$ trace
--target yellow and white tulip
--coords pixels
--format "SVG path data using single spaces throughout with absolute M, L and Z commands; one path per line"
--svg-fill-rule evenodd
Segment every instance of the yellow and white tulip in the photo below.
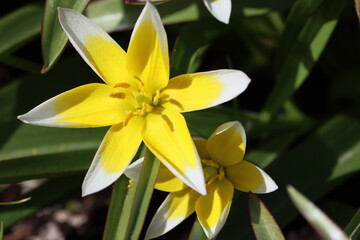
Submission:
M 94 158 L 83 183 L 83 196 L 99 191 L 113 183 L 126 169 L 135 155 L 142 141 L 167 168 L 182 181 L 190 187 L 201 194 L 206 194 L 205 182 L 200 160 L 190 135 L 184 118 L 181 113 L 211 107 L 222 103 L 235 97 L 245 90 L 250 81 L 243 72 L 235 70 L 223 70 L 181 75 L 169 80 L 169 62 L 167 37 L 159 15 L 156 9 L 149 1 L 145 6 L 135 25 L 127 52 L 122 49 L 108 34 L 83 15 L 73 10 L 62 8 L 58 9 L 60 23 L 72 44 L 86 62 L 104 82 L 87 84 L 65 92 L 46 101 L 18 118 L 26 123 L 45 126 L 75 128 L 111 126 L 103 140 Z

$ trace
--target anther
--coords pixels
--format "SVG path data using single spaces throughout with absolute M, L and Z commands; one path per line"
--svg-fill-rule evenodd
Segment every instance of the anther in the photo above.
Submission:
M 127 88 L 131 87 L 131 85 L 127 83 L 121 82 L 122 83 L 118 83 L 114 85 L 114 88 Z
M 216 168 L 217 168 L 221 167 L 216 163 L 214 161 L 205 159 L 201 159 L 201 161 L 204 165 Z
M 113 98 L 125 99 L 123 98 L 125 98 L 125 94 L 120 92 L 113 92 L 115 93 L 111 93 L 109 96 Z

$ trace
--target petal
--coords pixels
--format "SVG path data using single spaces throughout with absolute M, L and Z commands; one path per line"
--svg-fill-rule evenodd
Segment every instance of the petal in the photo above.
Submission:
M 161 103 L 164 108 L 170 107 L 182 112 L 187 112 L 207 108 L 221 104 L 234 98 L 244 91 L 247 87 L 250 81 L 246 74 L 240 71 L 234 70 L 218 70 L 199 73 L 181 75 L 171 79 L 168 85 L 161 93 Z
M 208 193 L 206 196 L 200 196 L 196 203 L 195 208 L 196 213 L 200 223 L 202 226 L 206 235 L 210 239 L 214 238 L 219 232 L 222 228 L 225 223 L 231 206 L 234 190 L 233 185 L 225 177 L 220 180 L 216 180 L 207 187 Z
M 128 50 L 127 67 L 129 73 L 133 76 L 142 81 L 145 87 L 151 94 L 155 94 L 156 90 L 160 90 L 167 85 L 169 78 L 169 61 L 167 39 L 166 33 L 161 21 L 159 14 L 154 6 L 148 1 L 147 1 L 145 6 L 135 25 L 131 38 Z
M 103 30 L 90 20 L 81 14 L 71 9 L 58 8 L 59 20 L 63 29 L 74 47 L 91 68 L 108 84 L 113 86 L 118 83 L 123 82 L 131 83 L 131 79 L 126 70 L 125 63 L 126 65 L 126 52 Z
M 124 128 L 122 124 L 112 126 L 107 133 L 97 152 L 91 165 L 85 177 L 82 188 L 83 190 L 83 197 L 101 190 L 113 183 L 125 170 L 135 155 L 138 149 L 142 139 L 141 136 L 141 132 L 143 125 L 143 118 L 132 118 Z
M 215 18 L 224 23 L 228 24 L 229 22 L 230 17 L 231 13 L 231 0 L 204 0 L 204 3 L 207 8 L 212 14 Z
M 207 151 L 206 146 L 207 140 L 203 138 L 199 137 L 193 137 L 193 140 L 199 155 L 201 159 L 210 159 L 210 157 Z
M 137 181 L 139 180 L 141 170 L 144 159 L 144 157 L 141 157 L 141 158 L 135 161 L 129 165 L 126 169 L 124 173 L 126 176 L 127 177 L 132 180 Z
M 177 177 L 186 184 L 201 194 L 206 194 L 204 176 L 201 163 L 192 140 L 183 116 L 177 112 L 170 110 L 162 110 L 158 108 L 157 110 L 147 115 L 146 122 L 143 133 L 143 138 L 146 145 L 165 166 Z
M 170 192 L 174 192 L 184 190 L 182 189 L 189 188 L 182 181 L 173 174 L 162 164 L 161 163 L 159 170 L 155 186 L 156 189 L 163 191 Z M 144 158 L 140 158 L 140 159 L 131 164 L 126 170 L 124 174 L 129 178 L 133 180 L 138 181 L 143 161 Z
M 207 142 L 207 150 L 210 155 L 212 160 L 224 167 L 230 166 L 239 162 L 243 159 L 245 151 L 246 145 L 246 137 L 244 129 L 241 123 L 236 121 L 225 123 L 218 127 L 210 137 Z
M 17 117 L 24 122 L 36 125 L 58 127 L 80 128 L 81 127 L 94 127 L 114 125 L 123 121 L 126 110 L 130 108 L 130 104 L 125 101 L 109 96 L 115 92 L 114 88 L 104 84 L 93 83 L 81 86 L 58 95 L 46 101 L 25 114 Z
M 196 200 L 199 195 L 195 192 L 188 188 L 181 191 L 177 192 L 170 193 L 162 204 L 157 211 L 150 224 L 146 233 L 145 239 L 149 239 L 157 237 L 166 233 L 178 225 L 192 213 L 194 212 L 195 204 Z
M 241 161 L 240 163 L 236 164 L 225 169 L 225 174 L 228 179 L 232 182 L 235 188 L 241 191 L 248 192 L 250 191 L 254 193 L 268 193 L 274 191 L 278 188 L 276 184 L 270 176 L 261 169 L 254 165 L 250 163 L 245 161 Z
M 171 192 L 176 192 L 189 187 L 186 185 L 178 178 L 171 172 L 169 170 L 165 165 L 161 164 L 158 174 L 157 179 L 155 186 L 155 188 L 162 191 Z

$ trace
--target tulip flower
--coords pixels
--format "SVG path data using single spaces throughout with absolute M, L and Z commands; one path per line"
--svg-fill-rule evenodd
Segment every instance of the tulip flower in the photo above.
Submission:
M 262 193 L 268 193 L 277 189 L 275 182 L 262 170 L 256 166 L 248 162 L 243 160 L 246 146 L 246 137 L 244 129 L 239 121 L 225 123 L 218 127 L 208 140 L 201 138 L 194 138 L 194 142 L 199 153 L 203 167 L 207 190 L 207 195 L 203 196 L 193 190 L 184 184 L 163 166 L 161 166 L 156 183 L 155 188 L 170 193 L 157 211 L 148 228 L 146 235 L 146 239 L 154 238 L 164 234 L 172 229 L 179 224 L 191 214 L 195 212 L 200 223 L 207 237 L 211 239 L 217 235 L 225 223 L 231 206 L 234 190 L 235 189 L 245 192 Z M 138 173 L 142 163 L 142 158 L 131 165 L 125 173 L 130 178 L 135 180 L 138 179 Z
M 203 0 L 204 3 L 207 8 L 215 18 L 224 23 L 228 24 L 229 22 L 230 17 L 231 13 L 231 0 Z
M 187 185 L 201 194 L 206 194 L 204 178 L 200 160 L 193 143 L 185 120 L 181 113 L 207 108 L 220 104 L 233 98 L 245 90 L 250 80 L 243 72 L 236 70 L 221 70 L 182 75 L 169 79 L 169 62 L 167 37 L 159 15 L 156 9 L 149 1 L 145 6 L 135 25 L 127 52 L 122 49 L 108 34 L 90 20 L 74 10 L 62 8 L 58 9 L 60 23 L 72 44 L 86 62 L 104 82 L 87 84 L 62 93 L 46 101 L 25 114 L 18 117 L 22 121 L 30 124 L 55 127 L 78 128 L 111 126 L 101 144 L 85 177 L 82 188 L 84 196 L 99 191 L 113 183 L 126 169 L 135 155 L 142 141 L 167 168 Z

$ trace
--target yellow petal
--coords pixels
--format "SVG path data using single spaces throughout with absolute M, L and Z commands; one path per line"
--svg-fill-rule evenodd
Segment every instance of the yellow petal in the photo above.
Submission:
M 178 225 L 192 213 L 194 212 L 194 208 L 196 200 L 199 195 L 193 191 L 188 188 L 181 191 L 177 192 L 170 193 L 162 204 L 157 211 L 150 224 L 146 233 L 145 239 L 155 238 L 166 233 Z
M 199 137 L 193 137 L 193 140 L 199 155 L 201 159 L 210 159 L 210 157 L 207 151 L 206 146 L 207 140 L 203 138 Z
M 130 108 L 130 104 L 123 100 L 109 96 L 115 91 L 114 88 L 104 84 L 96 84 L 94 83 L 81 86 L 65 92 L 46 101 L 25 114 L 18 117 L 21 120 L 26 123 L 45 126 L 78 128 L 83 127 L 93 127 L 113 125 L 122 122 L 125 116 L 126 110 Z
M 232 99 L 244 91 L 247 87 L 250 81 L 246 74 L 240 71 L 234 70 L 218 70 L 207 72 L 181 75 L 171 79 L 168 85 L 161 93 L 161 104 L 166 108 L 170 107 L 182 112 L 187 112 L 211 107 L 223 103 Z
M 225 167 L 230 166 L 239 162 L 242 160 L 245 152 L 246 144 L 246 137 L 244 129 L 240 122 L 235 121 L 225 123 L 218 127 L 210 137 L 207 142 L 207 150 L 210 155 L 212 160 Z
M 132 81 L 126 70 L 125 63 L 126 65 L 126 54 L 124 50 L 103 30 L 90 20 L 81 14 L 71 9 L 58 8 L 59 18 L 60 23 L 73 46 L 87 63 L 106 83 L 113 86 L 118 83 L 125 82 L 129 83 Z
M 245 161 L 241 161 L 240 163 L 236 164 L 225 169 L 225 174 L 227 178 L 231 181 L 235 188 L 241 191 L 248 192 L 250 191 L 256 193 L 268 193 L 273 191 L 278 188 L 272 178 L 262 170 L 256 166 L 250 163 Z
M 215 18 L 224 23 L 229 23 L 229 21 L 231 13 L 231 0 L 203 0 L 205 5 L 207 8 Z
M 167 85 L 169 78 L 169 59 L 168 52 L 167 37 L 159 15 L 155 7 L 148 1 L 147 2 L 140 16 L 135 25 L 130 42 L 128 50 L 127 67 L 129 73 L 142 81 L 149 92 L 154 95 L 156 90 L 160 90 Z
M 186 188 L 188 188 L 182 181 L 173 174 L 162 164 L 160 164 L 159 172 L 158 173 L 155 188 L 162 191 L 171 192 L 175 192 L 180 191 Z M 135 181 L 138 181 L 144 158 L 142 157 L 134 162 L 128 167 L 124 173 L 127 177 Z
M 162 191 L 171 192 L 175 192 L 188 188 L 184 183 L 171 172 L 170 172 L 168 168 L 161 164 L 159 170 L 155 186 L 155 188 Z
M 225 177 L 220 180 L 216 180 L 207 187 L 208 194 L 205 196 L 200 196 L 197 201 L 195 206 L 195 210 L 200 223 L 202 226 L 208 238 L 212 239 L 217 235 L 225 223 L 231 206 L 234 190 L 233 185 Z
M 136 117 L 130 120 L 128 124 L 124 127 L 120 124 L 111 127 L 107 133 L 96 154 L 83 183 L 83 196 L 99 191 L 113 183 L 125 170 L 135 155 L 141 142 L 141 132 L 143 125 L 143 118 Z
M 182 115 L 177 112 L 170 110 L 162 110 L 158 108 L 157 110 L 147 115 L 143 135 L 144 142 L 155 155 L 174 175 L 182 180 L 186 184 L 201 194 L 206 194 L 204 177 L 202 169 L 201 163 L 190 135 L 185 121 Z

